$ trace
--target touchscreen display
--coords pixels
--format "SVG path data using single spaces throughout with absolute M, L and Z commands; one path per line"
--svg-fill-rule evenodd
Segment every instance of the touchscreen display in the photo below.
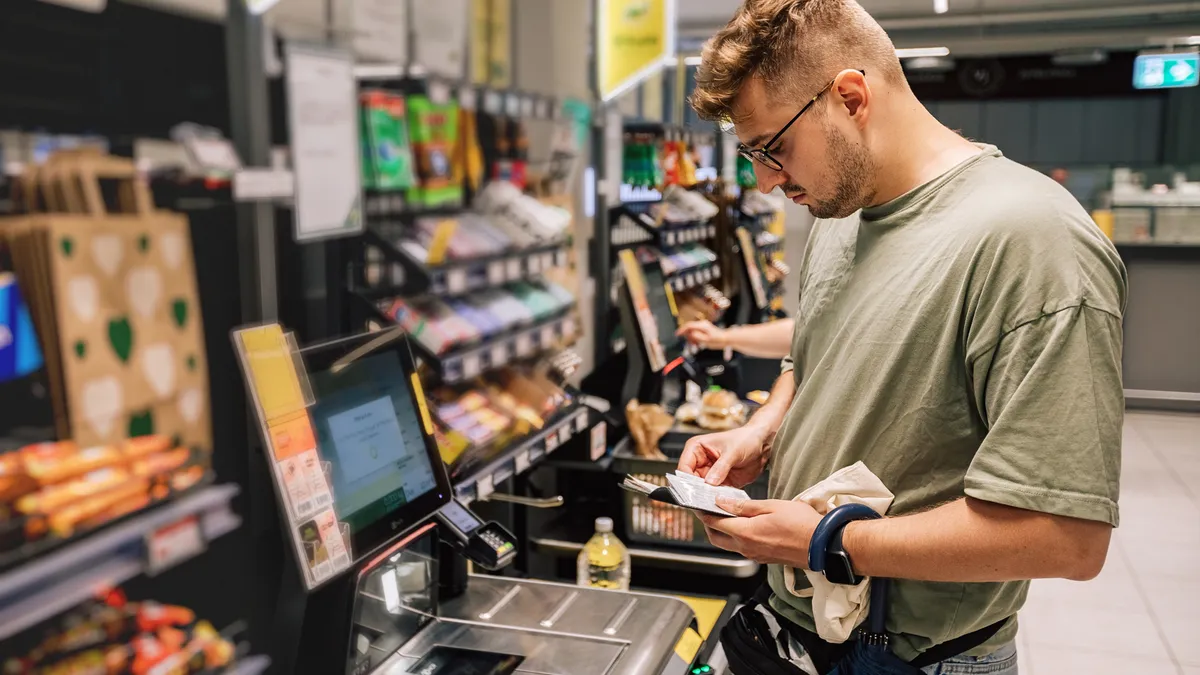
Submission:
M 459 502 L 452 500 L 444 506 L 441 512 L 446 519 L 465 534 L 469 534 L 481 525 L 480 521 L 476 518 L 464 507 Z
M 643 266 L 647 287 L 647 300 L 658 330 L 658 336 L 668 363 L 682 354 L 681 339 L 675 335 L 679 327 L 678 320 L 672 312 L 670 304 L 666 294 L 665 279 L 661 270 L 661 266 L 657 263 Z
M 437 487 L 436 477 L 427 453 L 418 412 L 407 385 L 401 362 L 394 353 L 383 353 L 358 359 L 336 374 L 326 371 L 309 374 L 316 404 L 310 409 L 322 458 L 332 464 L 331 479 L 338 519 L 350 525 L 352 533 L 357 533 Z

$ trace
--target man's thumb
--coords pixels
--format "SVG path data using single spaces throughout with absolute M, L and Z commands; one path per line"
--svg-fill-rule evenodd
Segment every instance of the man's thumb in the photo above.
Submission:
M 741 499 L 722 496 L 715 499 L 716 505 L 732 515 L 739 517 L 753 517 L 770 511 L 765 500 L 755 500 Z

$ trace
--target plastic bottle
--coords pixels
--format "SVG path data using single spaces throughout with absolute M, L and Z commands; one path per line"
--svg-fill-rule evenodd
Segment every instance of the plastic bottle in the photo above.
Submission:
M 585 545 L 578 558 L 577 565 L 577 585 L 608 589 L 629 590 L 631 566 L 629 552 L 621 541 L 613 534 L 613 520 L 602 516 L 595 521 L 596 532 Z

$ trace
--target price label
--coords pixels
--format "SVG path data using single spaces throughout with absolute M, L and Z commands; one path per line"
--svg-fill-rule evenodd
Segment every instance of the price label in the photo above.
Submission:
M 559 445 L 560 445 L 557 432 L 552 432 L 546 436 L 545 440 L 546 452 L 549 453 L 553 452 L 558 449 Z
M 543 348 L 549 348 L 554 343 L 555 335 L 552 325 L 548 325 L 541 328 L 540 335 L 540 343 Z
M 490 358 L 492 367 L 498 367 L 506 364 L 509 360 L 508 347 L 507 343 L 500 343 L 493 346 L 490 351 Z
M 696 279 L 694 273 L 689 273 L 687 276 L 687 287 L 691 287 L 696 285 Z
M 477 104 L 477 98 L 476 91 L 473 87 L 465 86 L 459 90 L 459 105 L 466 110 L 474 110 Z
M 569 317 L 564 320 L 562 325 L 563 334 L 565 339 L 570 340 L 576 336 L 577 332 L 577 328 L 575 320 L 573 317 Z
M 520 280 L 522 277 L 522 273 L 521 258 L 511 258 L 506 261 L 506 271 L 508 280 L 513 281 Z
M 709 225 L 707 229 L 709 239 L 716 236 L 716 230 L 714 225 Z
M 684 281 L 682 277 L 677 277 L 674 281 L 674 286 L 677 291 L 681 291 L 684 290 Z
M 487 276 L 489 285 L 498 285 L 504 283 L 505 279 L 505 269 L 503 261 L 493 261 L 487 265 Z
M 461 294 L 467 290 L 467 274 L 465 268 L 457 268 L 449 271 L 447 284 L 449 294 Z
M 202 553 L 207 548 L 198 517 L 189 515 L 173 524 L 161 528 L 146 536 L 147 561 L 147 574 L 154 575 Z
M 548 252 L 541 255 L 541 266 L 544 271 L 548 271 L 554 267 L 554 253 Z
M 428 88 L 429 99 L 434 103 L 439 105 L 448 104 L 451 100 L 451 87 L 442 81 L 429 81 Z
M 568 442 L 572 436 L 572 433 L 570 424 L 566 424 L 558 430 L 558 433 L 560 446 Z
M 527 264 L 528 271 L 530 275 L 536 275 L 542 271 L 541 260 L 540 256 L 536 255 L 530 255 Z
M 550 116 L 550 106 L 548 101 L 543 98 L 539 98 L 536 103 L 535 117 L 542 119 L 548 119 Z
M 576 415 L 575 422 L 575 429 L 576 433 L 581 433 L 587 428 L 588 422 L 588 415 L 586 411 L 584 411 Z
M 523 358 L 532 354 L 534 349 L 532 337 L 532 333 L 522 333 L 516 337 L 516 353 L 519 358 Z
M 568 258 L 566 250 L 558 250 L 554 255 L 554 267 L 565 267 L 568 263 Z
M 503 103 L 503 99 L 500 93 L 495 91 L 488 90 L 484 92 L 484 111 L 493 115 L 498 114 L 502 111 Z
M 481 354 L 477 352 L 473 352 L 464 356 L 462 360 L 463 375 L 465 379 L 470 379 L 479 375 L 482 371 Z
M 590 437 L 590 457 L 592 461 L 597 461 L 603 457 L 607 453 L 606 422 L 601 421 L 591 430 Z
M 495 491 L 494 487 L 493 476 L 490 475 L 479 478 L 476 483 L 476 498 L 481 501 L 485 500 Z
M 521 113 L 520 98 L 516 93 L 509 93 L 505 98 L 504 102 L 505 114 L 510 117 L 516 117 Z
M 534 116 L 534 103 L 531 97 L 525 96 L 520 98 L 520 114 L 522 117 L 529 118 Z
M 665 240 L 668 246 L 674 246 L 676 238 L 676 234 L 672 231 L 665 232 Z
M 518 452 L 514 459 L 514 469 L 516 474 L 521 474 L 528 470 L 531 464 L 529 450 L 525 449 Z

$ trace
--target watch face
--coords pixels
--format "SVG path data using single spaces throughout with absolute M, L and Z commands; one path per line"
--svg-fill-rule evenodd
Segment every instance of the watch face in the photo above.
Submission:
M 828 553 L 825 576 L 832 583 L 848 585 L 853 585 L 857 583 L 849 557 L 842 551 L 832 551 Z

